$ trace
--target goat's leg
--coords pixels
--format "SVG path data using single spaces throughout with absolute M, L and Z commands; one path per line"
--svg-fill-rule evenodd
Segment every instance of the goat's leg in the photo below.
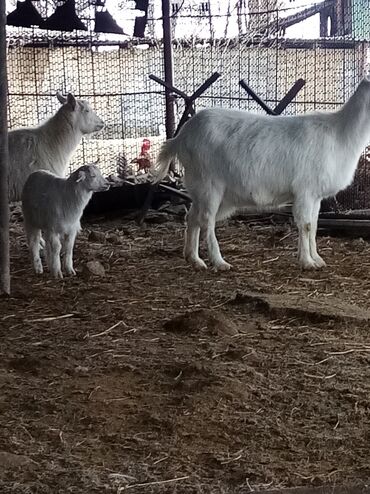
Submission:
M 208 211 L 202 212 L 202 220 L 201 222 L 202 226 L 206 232 L 207 245 L 208 249 L 208 253 L 210 261 L 216 270 L 225 271 L 230 270 L 232 266 L 224 260 L 221 254 L 218 241 L 215 232 L 216 221 L 216 217 L 217 211 L 219 207 L 219 201 L 214 201 L 212 207 L 208 206 Z
M 41 259 L 40 254 L 40 245 L 41 231 L 38 229 L 32 229 L 26 226 L 27 235 L 28 243 L 35 273 L 39 274 L 43 274 L 43 268 Z
M 40 236 L 40 242 L 39 242 L 41 250 L 42 249 L 44 249 L 46 244 L 44 239 L 43 239 L 41 235 Z
M 199 215 L 197 207 L 193 203 L 191 206 L 187 215 L 186 222 L 185 240 L 184 249 L 184 256 L 185 260 L 194 266 L 197 270 L 208 269 L 205 263 L 199 256 L 199 242 L 200 232 Z
M 64 264 L 65 270 L 68 275 L 76 275 L 76 273 L 73 266 L 73 249 L 77 232 L 78 231 L 72 231 L 65 235 L 64 247 L 65 253 Z
M 317 250 L 316 239 L 317 229 L 318 217 L 320 208 L 321 200 L 317 200 L 314 205 L 312 211 L 311 224 L 311 228 L 309 234 L 310 254 L 315 264 L 315 268 L 320 268 L 326 266 L 325 262 L 318 253 Z
M 318 267 L 315 262 L 310 253 L 310 236 L 312 228 L 312 214 L 314 202 L 313 199 L 307 197 L 305 198 L 300 198 L 295 200 L 293 206 L 293 215 L 299 232 L 298 249 L 298 259 L 300 264 L 303 269 L 314 269 Z
M 60 279 L 64 278 L 61 269 L 61 262 L 60 258 L 61 246 L 61 242 L 58 234 L 53 233 L 49 233 L 46 237 L 46 245 L 47 261 L 50 272 L 54 278 Z

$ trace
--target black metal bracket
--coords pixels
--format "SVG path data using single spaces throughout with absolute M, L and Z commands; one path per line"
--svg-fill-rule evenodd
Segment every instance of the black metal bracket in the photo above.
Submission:
M 154 75 L 149 75 L 150 79 L 158 83 L 168 89 L 173 93 L 179 96 L 184 99 L 185 104 L 185 108 L 183 114 L 175 131 L 174 136 L 176 136 L 181 128 L 189 118 L 195 114 L 194 102 L 222 75 L 217 72 L 215 72 L 190 96 Z
M 292 101 L 305 84 L 305 80 L 301 79 L 298 79 L 287 93 L 274 109 L 271 109 L 251 88 L 247 85 L 243 79 L 239 81 L 239 84 L 249 95 L 255 101 L 265 110 L 267 114 L 272 115 L 280 115 L 285 109 Z
M 195 114 L 194 102 L 222 75 L 217 72 L 215 72 L 190 96 L 154 75 L 149 75 L 150 79 L 156 82 L 180 97 L 184 99 L 185 104 L 185 108 L 174 134 L 175 137 L 188 119 Z M 154 193 L 159 187 L 158 183 L 151 186 L 148 193 L 142 208 L 139 212 L 137 218 L 137 223 L 141 226 L 151 205 Z

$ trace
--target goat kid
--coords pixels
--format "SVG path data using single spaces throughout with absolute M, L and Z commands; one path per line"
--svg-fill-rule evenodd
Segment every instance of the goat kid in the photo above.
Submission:
M 80 219 L 84 209 L 92 196 L 93 192 L 104 191 L 109 188 L 108 182 L 104 179 L 98 167 L 94 164 L 81 166 L 66 179 L 45 170 L 41 170 L 31 173 L 26 182 L 22 194 L 22 207 L 25 230 L 35 272 L 40 274 L 44 272 L 40 256 L 40 244 L 41 232 L 44 233 L 46 244 L 46 258 L 49 270 L 54 278 L 63 278 L 60 256 L 62 245 L 65 251 L 64 264 L 65 272 L 69 275 L 76 275 L 73 265 L 73 249 L 76 236 L 80 229 Z
M 79 144 L 83 136 L 101 130 L 104 126 L 103 122 L 92 109 L 89 103 L 84 100 L 78 100 L 70 93 L 65 98 L 59 92 L 56 96 L 62 105 L 53 117 L 47 120 L 37 127 L 15 129 L 9 132 L 9 201 L 16 201 L 20 200 L 22 190 L 28 176 L 33 172 L 41 169 L 48 170 L 61 177 L 65 177 L 66 169 L 71 157 Z
M 177 157 L 185 170 L 184 181 L 192 201 L 187 218 L 184 253 L 185 259 L 199 269 L 203 269 L 207 266 L 199 256 L 199 236 L 202 229 L 206 234 L 209 258 L 216 269 L 227 270 L 231 267 L 222 257 L 215 233 L 215 223 L 241 209 L 266 210 L 288 203 L 293 203 L 293 215 L 299 231 L 298 254 L 299 263 L 305 270 L 325 267 L 325 262 L 318 254 L 316 244 L 317 223 L 321 200 L 337 194 L 352 182 L 361 153 L 370 140 L 370 76 L 366 76 L 347 102 L 337 111 L 321 113 L 317 112 L 298 116 L 266 116 L 242 111 L 213 108 L 200 111 L 185 124 L 177 136 L 163 144 L 158 157 L 156 182 L 162 180 L 168 172 L 171 161 Z

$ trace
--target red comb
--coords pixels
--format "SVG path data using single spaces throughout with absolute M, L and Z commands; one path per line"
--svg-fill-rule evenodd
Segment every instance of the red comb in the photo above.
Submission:
M 141 153 L 142 153 L 149 150 L 151 145 L 151 144 L 150 140 L 145 138 L 144 140 L 143 138 L 143 141 L 141 149 Z

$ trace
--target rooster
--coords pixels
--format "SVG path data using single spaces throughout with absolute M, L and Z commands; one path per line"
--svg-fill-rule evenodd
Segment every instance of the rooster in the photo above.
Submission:
M 139 165 L 138 171 L 143 170 L 146 174 L 152 166 L 153 162 L 152 163 L 152 158 L 149 152 L 151 145 L 151 143 L 149 139 L 143 139 L 143 143 L 142 143 L 140 155 L 131 161 L 131 163 L 135 163 Z

